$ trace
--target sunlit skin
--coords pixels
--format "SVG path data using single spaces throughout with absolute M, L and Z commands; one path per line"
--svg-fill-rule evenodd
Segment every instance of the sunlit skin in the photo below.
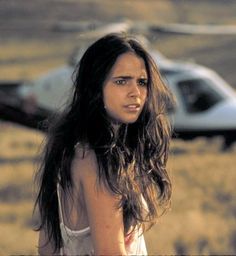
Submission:
M 110 117 L 114 124 L 126 123 L 126 124 L 135 122 L 138 118 L 142 110 L 146 100 L 147 96 L 147 86 L 148 78 L 144 60 L 133 53 L 129 52 L 123 54 L 118 57 L 109 75 L 104 84 L 103 91 L 103 96 L 104 106 L 106 110 L 109 117 Z

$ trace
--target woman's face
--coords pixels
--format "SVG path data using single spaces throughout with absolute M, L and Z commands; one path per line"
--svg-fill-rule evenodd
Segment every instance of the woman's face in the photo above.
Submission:
M 147 96 L 147 84 L 148 80 L 146 68 L 143 59 L 133 53 L 129 52 L 123 54 L 118 57 L 109 75 L 104 84 L 103 89 L 103 98 L 104 106 L 108 115 L 114 123 L 134 123 L 138 118 L 142 110 L 146 100 Z

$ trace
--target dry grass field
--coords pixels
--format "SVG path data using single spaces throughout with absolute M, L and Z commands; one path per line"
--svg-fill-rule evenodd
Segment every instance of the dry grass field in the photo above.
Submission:
M 235 24 L 236 2 L 229 0 L 227 2 L 219 0 L 197 1 L 174 1 L 164 0 L 134 1 L 86 0 L 47 0 L 41 1 L 9 0 L 0 2 L 0 80 L 7 79 L 33 79 L 48 71 L 65 63 L 73 48 L 80 44 L 76 33 L 58 33 L 52 30 L 53 25 L 60 20 L 76 20 L 87 19 L 111 21 L 124 17 L 134 20 L 144 20 L 152 22 L 182 22 L 228 24 Z M 146 235 L 148 250 L 150 255 L 236 255 L 236 193 L 235 189 L 236 171 L 236 144 L 231 150 L 224 152 L 220 151 L 222 139 L 206 140 L 202 138 L 193 141 L 185 142 L 178 140 L 174 140 L 171 147 L 169 166 L 173 183 L 173 191 L 172 208 Z M 35 195 L 35 190 L 33 179 L 39 160 L 39 149 L 44 136 L 42 133 L 0 121 L 0 255 L 37 255 L 37 232 L 33 231 L 38 218 L 32 216 L 32 212 Z M 169 57 L 195 61 L 213 68 L 236 88 L 235 56 L 236 50 L 236 36 L 168 36 L 161 35 L 152 37 L 153 45 Z
M 146 237 L 148 248 L 150 255 L 197 254 L 231 255 L 236 253 L 236 209 L 235 202 L 236 198 L 235 185 L 236 174 L 235 169 L 236 161 L 235 157 L 236 147 L 225 153 L 220 152 L 221 138 L 210 141 L 200 139 L 190 142 L 184 142 L 176 140 L 172 142 L 169 166 L 173 183 L 173 190 L 172 209 L 160 219 L 157 225 L 147 232 Z M 37 218 L 32 216 L 32 212 L 35 193 L 33 179 L 37 166 L 40 146 L 44 137 L 41 133 L 6 123 L 0 123 L 0 137 L 1 141 L 0 156 L 0 225 L 1 229 L 0 236 L 0 255 L 28 255 L 37 253 L 37 232 L 33 231 L 34 226 L 37 222 Z

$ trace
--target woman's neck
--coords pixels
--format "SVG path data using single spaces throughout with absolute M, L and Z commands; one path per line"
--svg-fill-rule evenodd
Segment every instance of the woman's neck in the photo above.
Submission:
M 119 134 L 118 133 L 118 131 L 121 125 L 120 123 L 112 123 L 112 125 L 115 135 Z

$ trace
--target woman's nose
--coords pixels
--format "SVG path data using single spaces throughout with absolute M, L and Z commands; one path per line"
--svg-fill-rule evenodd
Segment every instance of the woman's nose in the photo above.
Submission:
M 137 81 L 132 81 L 130 84 L 129 92 L 129 96 L 132 97 L 139 97 L 140 95 L 140 89 L 137 83 L 135 82 Z

